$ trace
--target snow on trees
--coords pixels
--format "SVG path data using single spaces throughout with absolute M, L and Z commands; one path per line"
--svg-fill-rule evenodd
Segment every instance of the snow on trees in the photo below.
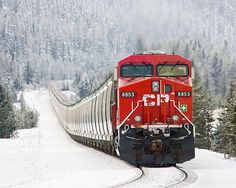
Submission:
M 235 80 L 230 83 L 230 87 L 226 99 L 223 112 L 219 119 L 219 124 L 216 128 L 216 130 L 214 134 L 215 140 L 214 146 L 214 150 L 217 151 L 224 153 L 226 157 L 236 157 L 236 80 Z
M 29 61 L 26 62 L 28 63 L 24 66 L 23 75 L 23 79 L 26 84 L 33 84 L 34 82 L 34 71 L 30 65 Z
M 196 70 L 195 74 L 195 78 L 193 82 L 193 122 L 195 126 L 196 130 L 196 138 L 195 142 L 197 147 L 207 149 L 211 149 L 212 141 L 212 125 L 213 119 L 212 115 L 213 109 L 213 100 L 209 93 L 203 89 L 203 86 L 198 73 Z
M 16 121 L 15 114 L 13 108 L 13 104 L 9 93 L 5 87 L 1 84 L 0 85 L 0 138 L 10 138 L 15 130 L 16 130 Z
M 26 1 L 2 0 L 0 2 L 0 46 L 0 58 L 5 66 L 1 66 L 0 74 L 3 78 L 7 72 L 12 79 L 20 83 L 24 80 L 26 83 L 35 82 L 42 85 L 46 85 L 46 81 L 50 79 L 74 79 L 77 71 L 85 73 L 89 75 L 98 73 L 106 75 L 112 68 L 114 63 L 120 58 L 135 51 L 150 50 L 162 50 L 171 53 L 173 51 L 195 61 L 198 69 L 202 72 L 209 71 L 209 82 L 217 85 L 210 85 L 210 90 L 220 94 L 224 92 L 223 87 L 228 84 L 229 79 L 226 75 L 232 70 L 223 64 L 233 64 L 233 59 L 229 56 L 235 44 L 234 39 L 234 32 L 232 25 L 235 21 L 234 12 L 227 12 L 223 15 L 219 11 L 222 7 L 227 8 L 236 7 L 234 1 L 221 4 L 221 5 L 204 2 L 200 4 L 191 1 L 189 6 L 182 0 L 177 3 L 170 1 L 165 1 L 165 3 L 151 4 L 143 0 L 133 1 L 128 2 L 124 0 L 116 1 L 99 0 L 89 1 L 84 0 L 72 1 L 59 0 L 55 1 L 49 1 L 33 0 L 32 2 Z M 215 78 L 214 70 L 209 70 L 216 68 L 221 71 Z M 216 51 L 218 60 L 216 64 L 212 64 Z M 217 25 L 224 25 L 224 28 L 220 27 L 223 31 L 218 30 Z M 213 30 L 210 24 L 214 20 L 213 26 L 217 30 Z M 199 73 L 203 79 L 203 73 Z M 221 68 L 221 60 L 222 60 L 223 65 Z M 225 79 L 225 83 L 220 82 Z M 150 16 L 147 17 L 147 11 Z M 231 67 L 235 70 L 234 66 Z
M 15 111 L 17 120 L 17 129 L 26 129 L 36 127 L 38 120 L 39 115 L 38 112 L 26 106 L 25 101 L 22 93 L 20 96 L 19 104 L 20 102 L 20 109 L 16 109 Z

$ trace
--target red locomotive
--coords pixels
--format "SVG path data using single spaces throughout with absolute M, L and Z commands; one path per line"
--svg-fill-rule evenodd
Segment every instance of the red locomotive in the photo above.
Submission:
M 192 121 L 192 63 L 187 59 L 177 55 L 169 55 L 161 53 L 149 52 L 143 52 L 145 53 L 132 55 L 120 61 L 117 66 L 115 73 L 94 92 L 80 102 L 73 104 L 67 103 L 59 97 L 55 87 L 51 87 L 51 97 L 53 105 L 63 126 L 72 138 L 87 145 L 97 148 L 111 154 L 115 150 L 118 156 L 122 159 L 134 165 L 167 165 L 179 163 L 192 159 L 195 155 L 194 150 L 194 138 L 195 130 Z
M 177 55 L 157 54 L 151 52 L 147 52 L 142 54 L 133 55 L 123 60 L 118 63 L 117 72 L 118 78 L 116 82 L 117 88 L 117 111 L 112 112 L 117 114 L 117 118 L 114 119 L 113 125 L 113 129 L 116 133 L 116 150 L 121 158 L 133 164 L 173 164 L 186 161 L 194 158 L 194 126 L 192 122 L 192 83 L 191 74 L 192 76 L 191 62 L 183 57 Z

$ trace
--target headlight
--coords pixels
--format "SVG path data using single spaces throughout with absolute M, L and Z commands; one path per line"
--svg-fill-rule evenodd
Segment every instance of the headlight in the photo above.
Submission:
M 135 116 L 134 120 L 137 122 L 140 122 L 142 120 L 141 116 L 137 116 L 139 115 Z
M 176 115 L 173 115 L 172 118 L 173 121 L 178 121 L 179 119 L 180 118 Z
M 160 88 L 159 83 L 159 81 L 153 81 L 152 84 L 152 91 L 155 92 L 159 92 Z

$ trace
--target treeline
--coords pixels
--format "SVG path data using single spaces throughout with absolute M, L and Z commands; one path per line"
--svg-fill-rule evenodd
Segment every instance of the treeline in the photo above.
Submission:
M 220 107 L 222 112 L 218 112 L 218 114 L 214 114 L 216 108 L 220 108 L 216 104 L 214 99 L 204 87 L 202 82 L 198 73 L 195 73 L 195 78 L 193 82 L 193 122 L 196 128 L 196 139 L 195 141 L 196 147 L 200 148 L 207 149 L 219 152 L 224 153 L 226 157 L 236 157 L 236 80 L 231 80 L 229 88 L 225 92 L 225 97 L 222 98 L 222 104 Z
M 10 138 L 16 136 L 17 136 L 17 134 L 16 130 L 20 129 L 36 127 L 38 119 L 38 115 L 37 111 L 28 108 L 26 105 L 22 93 L 18 102 L 13 104 L 12 98 L 8 88 L 0 83 L 0 138 Z
M 213 149 L 220 152 L 224 153 L 226 157 L 236 157 L 236 80 L 232 81 L 231 80 L 230 86 L 228 90 L 227 95 L 224 100 L 225 100 L 225 102 L 223 106 L 223 111 L 220 116 L 219 121 L 214 132 L 213 137 L 215 141 L 213 144 Z
M 74 79 L 77 88 L 81 89 L 83 85 L 90 91 L 97 87 L 102 81 L 105 75 L 112 71 L 114 64 L 120 59 L 140 49 L 161 49 L 170 53 L 174 52 L 188 57 L 194 61 L 200 75 L 203 80 L 205 88 L 209 88 L 212 94 L 220 97 L 225 95 L 225 86 L 229 84 L 228 75 L 235 73 L 235 62 L 229 55 L 235 47 L 233 24 L 235 20 L 235 16 L 229 12 L 220 11 L 230 8 L 234 9 L 235 1 L 218 1 L 213 4 L 206 1 L 189 1 L 187 5 L 185 1 L 160 0 L 158 4 L 155 0 L 150 0 L 151 3 L 144 0 L 132 1 L 121 0 L 117 1 L 105 0 L 33 0 L 29 1 L 9 0 L 0 0 L 0 75 L 4 83 L 14 92 L 22 88 L 25 83 L 35 85 L 46 86 L 49 79 Z M 86 89 L 79 95 L 85 95 Z M 222 25 L 226 27 L 218 27 Z
M 21 89 L 25 83 L 35 85 L 46 86 L 48 81 L 52 79 L 72 79 L 76 77 L 76 81 L 80 84 L 87 77 L 93 81 L 94 85 L 97 85 L 105 72 L 109 72 L 113 66 L 114 60 L 124 54 L 126 41 L 126 32 L 124 32 L 122 25 L 121 17 L 127 8 L 124 0 L 115 2 L 108 0 L 72 0 L 68 1 L 62 0 L 54 0 L 50 1 L 38 0 L 25 1 L 11 0 L 0 0 L 0 64 L 1 68 L 0 73 L 3 82 L 8 85 L 11 90 Z

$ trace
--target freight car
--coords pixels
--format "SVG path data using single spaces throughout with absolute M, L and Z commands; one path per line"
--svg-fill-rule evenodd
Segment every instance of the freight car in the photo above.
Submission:
M 192 120 L 192 66 L 191 61 L 178 55 L 169 55 L 164 53 L 154 52 L 144 52 L 144 53 L 132 55 L 118 62 L 114 72 L 97 90 L 77 103 L 70 103 L 60 97 L 60 94 L 55 84 L 51 83 L 51 101 L 61 123 L 69 135 L 75 140 L 84 144 L 98 149 L 111 154 L 115 153 L 122 159 L 134 165 L 167 165 L 181 163 L 193 159 L 195 155 L 194 146 L 195 129 Z

